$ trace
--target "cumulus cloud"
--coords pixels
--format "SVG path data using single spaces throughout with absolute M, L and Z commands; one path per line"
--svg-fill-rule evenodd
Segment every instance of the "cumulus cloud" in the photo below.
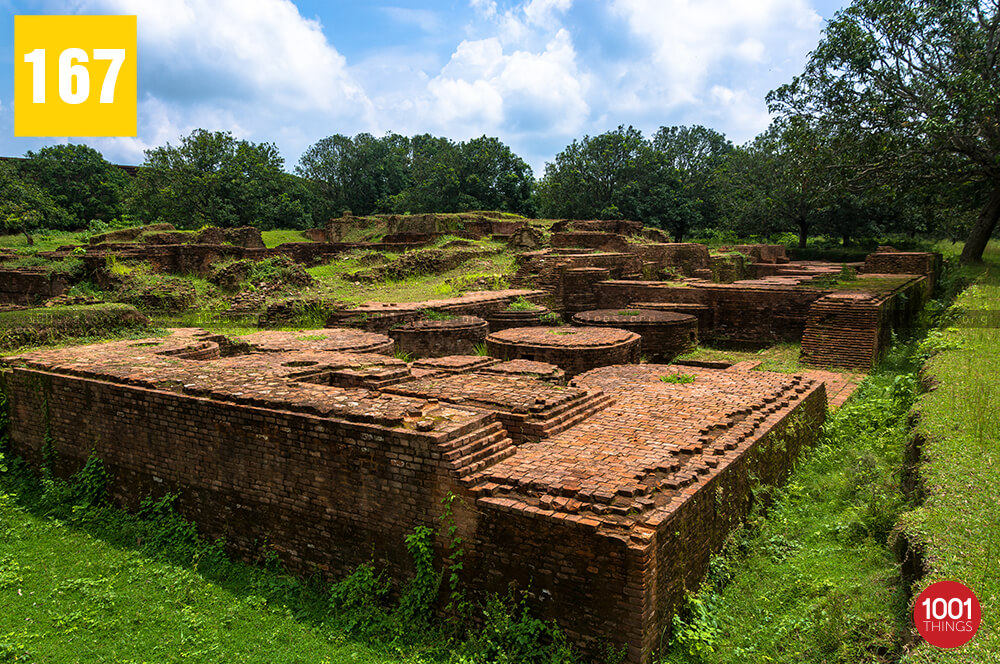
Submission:
M 184 132 L 194 128 L 225 129 L 256 141 L 269 140 L 289 122 L 326 121 L 360 131 L 372 125 L 375 110 L 362 87 L 351 74 L 344 58 L 327 40 L 318 21 L 304 18 L 290 0 L 159 0 L 152 2 L 133 0 L 85 0 L 76 6 L 80 13 L 137 14 L 139 30 L 139 121 L 142 140 L 111 142 L 124 159 L 131 148 L 133 160 L 142 160 L 141 147 L 162 144 L 160 127 Z M 284 149 L 301 150 L 304 146 L 280 146 Z M 176 142 L 177 134 L 167 137 Z
M 518 49 L 506 53 L 499 38 L 465 41 L 458 46 L 448 63 L 426 86 L 431 95 L 432 116 L 446 125 L 464 127 L 469 135 L 505 129 L 512 132 L 533 132 L 542 131 L 568 135 L 580 129 L 590 110 L 585 98 L 588 77 L 577 69 L 574 49 L 567 31 L 559 30 L 540 53 Z
M 710 3 L 687 0 L 615 0 L 612 11 L 625 20 L 632 34 L 646 45 L 646 56 L 623 81 L 631 93 L 620 97 L 625 105 L 656 105 L 663 109 L 708 102 L 712 95 L 709 80 L 720 80 L 748 92 L 768 69 L 780 71 L 783 77 L 795 71 L 818 36 L 821 19 L 805 0 L 720 0 Z M 765 90 L 753 89 L 753 93 L 762 97 Z M 792 71 L 785 74 L 791 64 Z

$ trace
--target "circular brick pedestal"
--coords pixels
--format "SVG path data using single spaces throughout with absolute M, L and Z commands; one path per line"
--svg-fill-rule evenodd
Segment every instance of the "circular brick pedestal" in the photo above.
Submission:
M 498 311 L 488 315 L 487 319 L 490 331 L 495 332 L 503 330 L 521 327 L 532 327 L 546 325 L 540 318 L 544 315 L 549 314 L 552 312 L 546 307 L 538 306 L 537 308 L 528 310 L 524 309 L 506 310 Z
M 695 347 L 698 341 L 698 321 L 694 315 L 662 311 L 639 309 L 606 309 L 581 312 L 573 315 L 573 321 L 576 325 L 625 329 L 638 334 L 642 337 L 641 352 L 652 360 L 668 362 L 677 356 Z
M 516 360 L 520 359 L 555 364 L 566 372 L 568 378 L 597 367 L 638 362 L 639 356 L 640 338 L 638 334 L 622 329 L 590 327 L 531 327 L 505 330 L 490 334 L 486 339 L 487 349 L 492 356 L 507 360 Z
M 475 346 L 483 343 L 488 333 L 487 321 L 474 316 L 458 316 L 444 320 L 420 320 L 406 323 L 388 331 L 389 336 L 394 339 L 399 349 L 418 357 L 441 357 L 453 355 L 471 355 L 476 352 Z

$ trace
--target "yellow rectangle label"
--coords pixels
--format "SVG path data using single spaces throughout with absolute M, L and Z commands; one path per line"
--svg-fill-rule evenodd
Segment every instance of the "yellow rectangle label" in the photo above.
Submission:
M 15 136 L 57 137 L 137 136 L 137 16 L 101 15 L 97 16 L 15 16 L 15 94 L 14 98 Z

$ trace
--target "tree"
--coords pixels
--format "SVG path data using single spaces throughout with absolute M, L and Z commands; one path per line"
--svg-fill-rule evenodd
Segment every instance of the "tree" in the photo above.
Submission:
M 136 216 L 150 221 L 157 220 L 172 223 L 179 228 L 196 228 L 209 224 L 221 227 L 251 225 L 264 229 L 307 227 L 310 220 L 301 200 L 289 188 L 290 178 L 282 169 L 284 161 L 272 143 L 257 144 L 234 138 L 230 132 L 212 132 L 199 129 L 182 138 L 179 146 L 166 145 L 146 151 L 146 160 L 137 178 L 129 205 Z
M 545 176 L 538 186 L 538 197 L 542 214 L 549 217 L 578 218 L 627 218 L 669 230 L 677 242 L 701 220 L 695 201 L 684 193 L 677 171 L 665 154 L 657 150 L 633 127 L 620 126 L 615 130 L 573 142 L 557 155 L 554 162 L 547 164 Z
M 496 210 L 526 214 L 531 212 L 530 196 L 534 180 L 531 168 L 524 160 L 512 152 L 510 148 L 498 139 L 484 136 L 459 144 L 460 162 L 460 187 L 463 194 L 475 200 L 474 208 L 485 210 Z
M 0 161 L 0 229 L 7 233 L 23 233 L 29 245 L 34 243 L 30 232 L 40 227 L 65 228 L 72 225 L 72 220 L 66 211 L 59 207 L 44 190 L 33 183 L 24 179 L 15 167 L 4 161 Z
M 693 203 L 703 225 L 710 227 L 718 226 L 721 204 L 719 186 L 719 173 L 727 158 L 734 151 L 734 146 L 723 134 L 700 125 L 661 127 L 651 139 L 654 149 L 663 154 L 669 164 L 676 170 L 685 198 Z
M 43 147 L 37 153 L 29 151 L 21 167 L 26 177 L 46 191 L 55 203 L 64 209 L 72 216 L 77 228 L 84 227 L 92 220 L 106 221 L 120 216 L 124 212 L 123 197 L 130 178 L 119 168 L 107 162 L 97 150 L 85 145 L 66 144 Z
M 379 139 L 363 132 L 352 138 L 339 134 L 322 139 L 307 149 L 295 170 L 297 174 L 315 184 L 319 196 L 324 202 L 323 217 L 339 216 L 346 209 L 363 216 L 372 213 L 385 201 L 404 190 L 407 184 L 409 140 L 405 137 L 391 133 Z
M 555 157 L 555 161 L 547 164 L 544 178 L 539 185 L 538 194 L 542 215 L 554 218 L 613 218 L 622 216 L 617 204 L 625 187 L 638 181 L 643 175 L 640 169 L 643 152 L 649 148 L 640 131 L 631 127 L 620 126 L 616 129 L 593 137 L 586 136 L 580 141 L 575 140 Z
M 770 107 L 788 117 L 803 117 L 835 127 L 839 133 L 891 137 L 894 150 L 881 153 L 869 163 L 871 170 L 889 181 L 916 178 L 944 187 L 963 186 L 975 181 L 986 185 L 980 212 L 969 233 L 962 254 L 962 261 L 979 261 L 1000 215 L 1000 5 L 994 0 L 857 0 L 829 23 L 803 74 L 768 95 Z

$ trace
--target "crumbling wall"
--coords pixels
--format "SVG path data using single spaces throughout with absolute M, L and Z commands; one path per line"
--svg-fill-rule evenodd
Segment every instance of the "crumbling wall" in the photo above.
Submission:
M 115 500 L 134 509 L 143 496 L 177 492 L 179 512 L 196 522 L 205 537 L 224 537 L 231 550 L 247 559 L 259 557 L 263 543 L 274 548 L 294 572 L 311 574 L 314 566 L 330 576 L 347 575 L 358 565 L 374 560 L 400 579 L 413 573 L 402 539 L 419 523 L 436 529 L 442 498 L 463 492 L 440 449 L 449 437 L 397 427 L 360 423 L 190 397 L 167 392 L 18 368 L 7 379 L 5 388 L 11 407 L 11 437 L 15 451 L 37 466 L 42 465 L 46 440 L 50 441 L 57 476 L 66 476 L 79 469 L 91 454 L 97 454 L 114 480 L 110 489 Z M 468 431 L 487 430 L 494 417 L 485 414 Z
M 65 276 L 51 272 L 44 268 L 15 268 L 13 269 L 0 269 L 0 304 L 37 304 L 52 297 L 61 295 L 69 289 L 70 285 Z

